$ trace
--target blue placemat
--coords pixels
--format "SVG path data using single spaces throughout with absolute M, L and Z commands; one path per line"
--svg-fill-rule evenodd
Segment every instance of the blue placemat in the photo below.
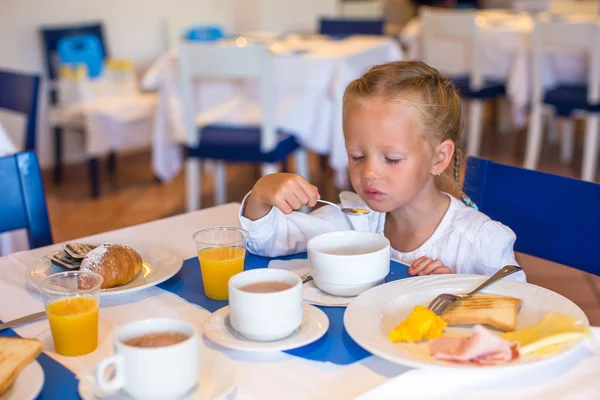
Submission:
M 44 371 L 45 379 L 44 385 L 40 394 L 37 399 L 39 400 L 54 399 L 75 399 L 79 398 L 78 391 L 78 381 L 73 373 L 65 367 L 45 354 L 43 352 L 37 359 Z M 0 336 L 19 337 L 11 328 L 0 332 Z
M 333 307 L 319 307 L 328 316 L 330 323 L 329 331 L 319 340 L 306 346 L 286 352 L 286 353 L 312 360 L 327 361 L 342 365 L 346 365 L 360 360 L 370 355 L 367 351 L 358 346 L 349 336 L 344 328 L 343 319 L 345 308 Z M 185 261 L 179 273 L 169 280 L 159 285 L 163 289 L 170 291 L 193 303 L 213 312 L 227 305 L 228 301 L 217 301 L 209 299 L 204 293 L 202 278 L 197 257 Z M 247 254 L 245 262 L 245 269 L 265 268 L 272 259 L 249 254 Z M 390 271 L 386 281 L 391 281 L 408 277 L 407 267 L 392 261 Z M 296 255 L 277 258 L 283 260 L 306 258 L 306 252 Z

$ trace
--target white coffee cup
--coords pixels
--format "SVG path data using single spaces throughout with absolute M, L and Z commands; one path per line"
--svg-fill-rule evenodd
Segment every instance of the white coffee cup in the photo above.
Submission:
M 282 339 L 290 335 L 301 325 L 303 317 L 302 282 L 298 275 L 285 270 L 265 268 L 245 271 L 230 278 L 228 285 L 229 293 L 229 305 L 230 309 L 229 320 L 233 329 L 246 338 L 255 341 L 270 341 Z M 292 286 L 288 288 L 278 291 L 263 293 L 252 292 L 241 290 L 242 287 L 259 282 L 283 282 Z
M 115 354 L 102 360 L 96 368 L 96 384 L 101 391 L 110 393 L 122 389 L 135 399 L 172 399 L 182 397 L 198 383 L 199 375 L 199 336 L 191 325 L 183 321 L 172 319 L 149 319 L 131 323 L 119 329 L 115 339 Z M 183 341 L 175 344 L 162 347 L 138 347 L 125 344 L 128 340 L 148 334 L 162 332 L 176 332 L 189 336 Z M 106 380 L 106 369 L 113 364 L 115 371 L 114 376 L 111 380 Z

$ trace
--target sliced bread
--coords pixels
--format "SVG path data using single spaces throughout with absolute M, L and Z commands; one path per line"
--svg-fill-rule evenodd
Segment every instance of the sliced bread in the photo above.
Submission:
M 476 294 L 471 297 L 460 301 L 441 316 L 450 325 L 479 324 L 485 324 L 503 331 L 513 331 L 516 327 L 517 314 L 523 300 L 517 298 L 506 296 L 490 294 Z

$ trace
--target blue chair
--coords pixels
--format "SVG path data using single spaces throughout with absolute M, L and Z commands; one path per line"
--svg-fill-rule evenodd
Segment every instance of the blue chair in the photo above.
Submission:
M 515 250 L 591 273 L 600 275 L 600 264 L 595 256 L 599 245 L 600 209 L 600 185 L 570 178 L 500 164 L 484 159 L 472 157 L 468 159 L 464 187 L 464 191 L 478 206 L 480 210 L 492 218 L 510 227 L 516 234 Z
M 0 109 L 5 109 L 26 115 L 26 129 L 24 150 L 31 150 L 35 151 L 36 147 L 37 115 L 40 77 L 36 75 L 25 74 L 3 70 L 0 70 Z
M 224 32 L 220 27 L 216 26 L 195 26 L 187 29 L 184 34 L 184 38 L 189 41 L 214 41 L 222 39 L 224 36 Z
M 18 229 L 27 229 L 30 248 L 42 247 L 53 243 L 42 180 L 37 158 L 35 152 L 24 152 L 0 158 L 0 181 L 2 185 L 3 194 L 0 198 L 0 232 L 6 232 Z
M 322 18 L 320 21 L 320 26 L 319 31 L 321 34 L 339 38 L 344 38 L 353 35 L 384 35 L 384 21 L 377 19 L 366 20 L 352 19 L 338 19 Z
M 91 36 L 96 37 L 104 60 L 110 56 L 104 39 L 103 25 L 99 22 L 87 24 L 41 28 L 41 34 L 45 55 L 46 71 L 50 80 L 54 80 L 58 79 L 59 66 L 57 62 L 59 58 L 58 51 L 59 44 L 62 39 L 70 37 Z M 63 127 L 57 126 L 53 128 L 54 138 L 54 156 L 55 160 L 54 177 L 54 181 L 57 185 L 62 181 L 63 169 L 63 164 L 62 160 L 63 152 Z M 98 197 L 100 193 L 99 161 L 97 157 L 88 160 L 89 166 L 89 172 L 91 183 L 91 193 L 92 197 Z M 116 170 L 116 153 L 110 152 L 108 158 L 108 169 L 111 174 L 114 174 Z M 50 103 L 54 105 L 58 104 L 58 96 L 56 90 L 50 89 Z
M 72 65 L 85 64 L 87 68 L 89 77 L 96 77 L 102 74 L 104 64 L 105 56 L 103 52 L 103 47 L 97 35 L 86 34 L 74 35 L 61 38 L 58 42 L 57 47 L 57 51 L 59 58 L 61 64 L 68 64 Z

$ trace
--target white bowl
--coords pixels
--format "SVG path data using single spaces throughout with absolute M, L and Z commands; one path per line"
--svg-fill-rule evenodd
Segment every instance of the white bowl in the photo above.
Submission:
M 390 242 L 385 236 L 371 232 L 359 231 L 341 231 L 321 234 L 309 240 L 307 246 L 308 259 L 310 264 L 310 272 L 317 287 L 327 293 L 340 296 L 355 296 L 382 283 L 390 270 Z

